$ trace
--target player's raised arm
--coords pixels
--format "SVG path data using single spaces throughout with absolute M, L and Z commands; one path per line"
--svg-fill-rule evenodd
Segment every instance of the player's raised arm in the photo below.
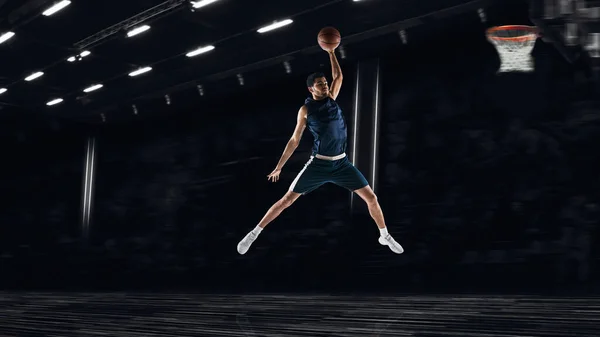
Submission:
M 335 54 L 335 50 L 328 51 L 330 58 L 332 69 L 332 80 L 330 92 L 330 96 L 335 100 L 339 94 L 342 84 L 343 79 L 343 75 L 339 63 Z
M 305 105 L 300 108 L 297 117 L 297 121 L 296 126 L 292 135 L 286 146 L 284 151 L 275 169 L 272 173 L 268 175 L 268 179 L 274 182 L 279 180 L 279 176 L 283 167 L 287 161 L 291 156 L 297 148 L 300 142 L 303 133 L 306 127 L 307 115 L 308 110 Z

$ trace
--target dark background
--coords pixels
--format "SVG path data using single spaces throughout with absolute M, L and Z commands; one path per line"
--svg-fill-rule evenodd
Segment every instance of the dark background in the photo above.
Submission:
M 541 43 L 535 48 L 536 72 L 524 74 L 497 74 L 499 57 L 480 32 L 465 33 L 458 27 L 423 38 L 416 46 L 400 49 L 393 46 L 379 55 L 382 67 L 382 112 L 377 193 L 391 232 L 407 251 L 399 257 L 377 243 L 377 226 L 365 215 L 351 215 L 348 191 L 328 185 L 302 198 L 266 229 L 244 257 L 235 252 L 237 243 L 285 191 L 308 157 L 312 138 L 307 132 L 277 184 L 267 183 L 266 175 L 273 169 L 294 127 L 296 113 L 307 95 L 304 72 L 225 95 L 217 95 L 188 107 L 170 107 L 168 113 L 138 116 L 94 126 L 32 114 L 3 116 L 0 128 L 2 202 L 0 209 L 0 284 L 7 289 L 179 289 L 235 291 L 440 291 L 493 291 L 592 290 L 598 282 L 598 193 L 599 185 L 597 144 L 600 136 L 597 113 L 578 103 L 584 89 L 574 81 L 576 73 L 551 47 Z M 93 216 L 89 240 L 81 237 L 81 200 L 86 137 L 97 138 L 97 166 Z M 349 119 L 352 111 L 353 62 L 341 62 L 346 78 L 339 100 Z M 314 69 L 329 72 L 326 53 Z

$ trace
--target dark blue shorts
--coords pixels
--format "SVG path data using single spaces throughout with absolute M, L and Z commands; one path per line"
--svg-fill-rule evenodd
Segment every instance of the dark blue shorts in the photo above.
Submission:
M 361 172 L 351 163 L 347 157 L 337 160 L 324 160 L 312 156 L 292 183 L 289 190 L 296 193 L 305 194 L 309 193 L 326 183 L 332 183 L 345 188 L 351 191 L 354 191 L 369 185 L 367 181 Z

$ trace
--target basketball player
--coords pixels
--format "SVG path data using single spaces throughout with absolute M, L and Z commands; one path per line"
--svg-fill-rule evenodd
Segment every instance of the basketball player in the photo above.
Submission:
M 274 182 L 278 181 L 283 167 L 298 146 L 306 126 L 315 138 L 311 157 L 292 183 L 287 193 L 269 209 L 258 225 L 239 242 L 237 249 L 240 254 L 245 254 L 264 228 L 297 200 L 301 196 L 313 191 L 325 183 L 330 182 L 354 192 L 358 195 L 367 203 L 370 215 L 378 226 L 380 232 L 379 243 L 389 247 L 394 253 L 399 254 L 403 253 L 403 247 L 394 240 L 388 232 L 381 209 L 376 196 L 367 181 L 361 173 L 348 159 L 345 152 L 347 144 L 347 126 L 341 109 L 335 101 L 341 89 L 343 77 L 334 49 L 328 51 L 331 64 L 333 80 L 330 87 L 323 73 L 312 73 L 307 79 L 307 87 L 312 96 L 306 99 L 297 116 L 297 123 L 294 131 L 276 167 L 268 176 L 268 180 Z

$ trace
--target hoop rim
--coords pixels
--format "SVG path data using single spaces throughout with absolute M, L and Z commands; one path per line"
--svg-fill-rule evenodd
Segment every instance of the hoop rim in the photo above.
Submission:
M 521 25 L 506 25 L 500 26 L 492 27 L 486 30 L 486 34 L 489 39 L 496 41 L 507 41 L 518 42 L 531 41 L 537 39 L 538 35 L 537 27 L 533 26 Z M 527 31 L 524 36 L 512 37 L 504 37 L 492 36 L 491 34 L 498 31 L 509 31 L 511 30 L 522 30 Z

